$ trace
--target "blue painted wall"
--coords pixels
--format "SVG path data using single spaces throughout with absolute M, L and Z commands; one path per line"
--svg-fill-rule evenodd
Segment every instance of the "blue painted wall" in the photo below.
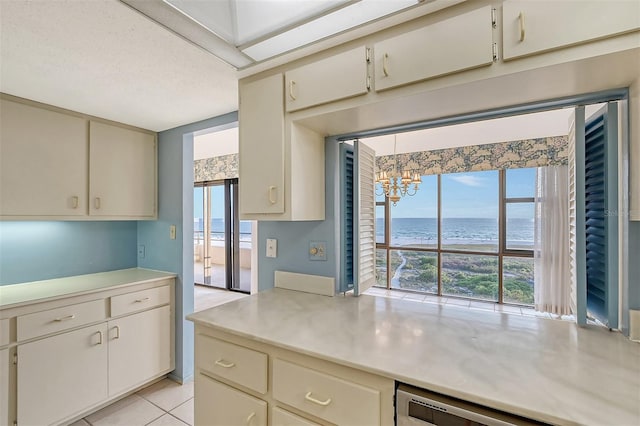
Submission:
M 137 267 L 137 223 L 129 221 L 119 222 L 77 222 L 39 221 L 17 222 L 0 222 L 0 285 L 10 284 Z
M 193 312 L 193 293 L 194 289 L 193 272 L 193 133 L 212 128 L 225 129 L 237 121 L 237 112 L 229 114 L 158 133 L 158 220 L 151 222 L 139 222 L 137 232 L 137 243 L 145 246 L 145 257 L 138 260 L 138 266 L 177 273 L 175 298 L 176 304 L 175 341 L 176 345 L 176 369 L 172 376 L 179 381 L 188 381 L 193 375 L 193 355 L 194 351 L 193 324 L 185 320 L 185 316 Z M 176 240 L 169 239 L 169 225 L 176 225 Z
M 274 287 L 274 271 L 279 270 L 309 274 L 337 277 L 339 272 L 338 260 L 340 256 L 336 228 L 340 205 L 337 200 L 338 192 L 335 183 L 339 181 L 339 147 L 335 140 L 329 139 L 325 142 L 325 221 L 295 222 L 282 222 L 260 221 L 258 225 L 258 287 L 260 291 Z M 308 254 L 310 241 L 325 241 L 327 249 L 327 261 L 311 261 Z M 277 258 L 266 258 L 266 242 L 268 238 L 278 239 Z

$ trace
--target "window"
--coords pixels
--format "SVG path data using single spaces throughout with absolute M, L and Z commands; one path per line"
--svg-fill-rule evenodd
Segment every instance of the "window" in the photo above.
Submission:
M 491 301 L 500 303 L 533 304 L 533 257 L 535 168 L 528 168 L 422 176 L 423 183 L 415 197 L 404 197 L 395 207 L 381 197 L 377 198 L 377 276 L 376 285 L 390 288 Z

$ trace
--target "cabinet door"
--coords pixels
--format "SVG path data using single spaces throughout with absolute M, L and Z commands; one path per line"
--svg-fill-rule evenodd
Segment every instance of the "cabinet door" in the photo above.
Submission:
M 0 99 L 0 216 L 78 216 L 87 214 L 87 161 L 88 149 L 86 120 L 81 118 L 7 100 Z
M 537 53 L 552 50 L 637 30 L 640 28 L 640 3 L 636 0 L 583 0 L 579 2 L 550 0 L 540 1 L 504 1 L 503 6 L 503 55 L 505 60 L 512 59 Z
M 17 385 L 17 420 L 19 425 L 40 425 L 57 423 L 107 398 L 107 355 L 106 324 L 100 324 L 36 341 L 18 346 Z
M 283 94 L 283 78 L 280 74 L 240 86 L 239 135 L 239 202 L 240 214 L 261 214 L 284 213 L 285 183 L 284 159 L 285 153 Z
M 380 42 L 374 45 L 375 65 L 375 89 L 379 91 L 447 74 L 489 65 L 493 63 L 493 36 L 491 6 L 487 6 Z
M 102 216 L 142 218 L 153 218 L 156 214 L 156 152 L 155 135 L 98 122 L 90 121 L 90 194 L 89 211 L 91 216 Z
M 366 48 L 362 46 L 289 71 L 285 73 L 286 93 L 286 111 L 293 111 L 308 107 L 359 95 L 368 93 L 367 53 Z
M 9 413 L 9 349 L 2 349 L 0 352 L 0 426 L 6 426 L 10 424 Z
M 171 315 L 169 306 L 154 309 L 115 320 L 109 321 L 109 392 L 110 396 L 119 394 L 171 370 L 172 365 L 171 330 Z
M 195 424 L 213 426 L 245 425 L 252 426 L 267 426 L 267 403 L 216 381 L 198 372 L 195 383 Z

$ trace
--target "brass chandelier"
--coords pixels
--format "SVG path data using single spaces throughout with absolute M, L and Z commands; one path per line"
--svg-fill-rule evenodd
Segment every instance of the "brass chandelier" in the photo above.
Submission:
M 397 145 L 397 138 L 394 134 L 394 150 L 393 169 L 388 172 L 383 170 L 376 173 L 375 179 L 375 183 L 381 185 L 382 193 L 376 191 L 376 195 L 380 196 L 384 195 L 396 206 L 401 197 L 412 196 L 416 194 L 422 181 L 420 174 L 416 172 L 412 174 L 410 170 L 404 170 L 400 173 L 397 166 L 397 155 L 396 151 Z

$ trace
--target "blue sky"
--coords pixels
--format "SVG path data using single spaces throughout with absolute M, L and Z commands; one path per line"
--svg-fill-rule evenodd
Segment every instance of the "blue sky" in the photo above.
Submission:
M 443 218 L 497 218 L 498 212 L 498 171 L 487 171 L 442 175 L 442 198 Z M 403 197 L 392 210 L 391 216 L 397 218 L 432 218 L 437 217 L 437 176 L 425 176 L 417 194 L 411 197 Z M 514 169 L 507 171 L 507 197 L 533 197 L 535 189 L 535 169 Z M 509 207 L 509 218 L 531 218 L 532 211 L 531 204 L 526 205 L 514 205 Z

